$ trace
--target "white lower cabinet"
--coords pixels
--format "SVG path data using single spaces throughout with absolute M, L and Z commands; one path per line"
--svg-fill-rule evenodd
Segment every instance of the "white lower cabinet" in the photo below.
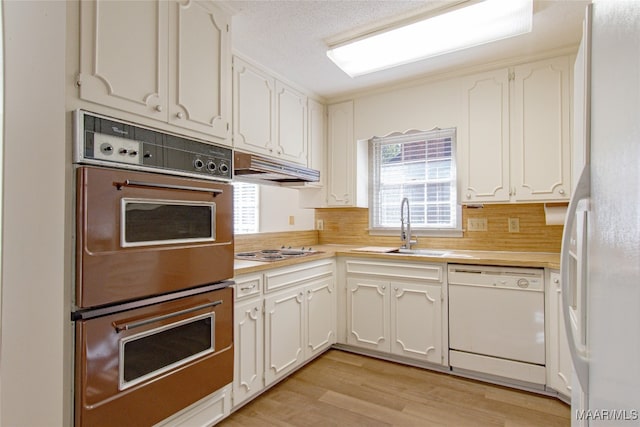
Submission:
M 236 301 L 234 313 L 234 341 L 235 351 L 233 385 L 233 399 L 234 405 L 245 401 L 256 394 L 264 388 L 264 359 L 263 346 L 264 336 L 263 331 L 264 325 L 263 310 L 262 306 L 263 302 L 260 296 L 262 277 L 258 275 L 236 280 Z M 255 289 L 253 293 L 249 295 L 249 299 L 239 300 L 243 297 L 242 290 Z
M 304 360 L 304 293 L 302 289 L 295 288 L 275 295 L 265 298 L 265 384 L 268 385 L 278 380 L 290 372 Z
M 547 387 L 551 388 L 561 394 L 565 399 L 570 400 L 571 396 L 572 375 L 573 367 L 566 332 L 563 315 L 562 292 L 559 272 L 552 270 L 549 274 L 547 282 L 548 286 L 546 296 L 547 311 L 546 315 L 548 328 L 547 335 L 547 358 L 546 362 L 547 382 Z
M 346 343 L 353 346 L 392 354 L 437 364 L 446 364 L 447 334 L 443 332 L 447 328 L 446 305 L 442 305 L 446 290 L 444 275 L 445 266 L 438 264 L 373 262 L 365 260 L 347 259 L 345 263 L 346 278 L 346 324 L 347 330 Z
M 233 406 L 237 407 L 270 385 L 283 378 L 308 360 L 330 347 L 336 340 L 336 314 L 335 261 L 328 259 L 268 270 L 264 273 L 240 276 L 235 278 L 236 297 L 234 326 L 235 370 L 233 386 Z

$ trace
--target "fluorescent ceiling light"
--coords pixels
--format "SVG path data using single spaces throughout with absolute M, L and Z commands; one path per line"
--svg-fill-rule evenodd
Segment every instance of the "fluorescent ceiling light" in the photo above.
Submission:
M 455 51 L 530 32 L 532 28 L 532 0 L 486 0 L 475 4 L 404 26 L 353 41 L 330 48 L 327 52 L 328 57 L 349 75 L 353 77 Z

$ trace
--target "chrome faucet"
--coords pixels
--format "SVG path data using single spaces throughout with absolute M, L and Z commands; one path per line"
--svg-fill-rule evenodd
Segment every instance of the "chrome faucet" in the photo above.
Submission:
M 411 245 L 417 243 L 417 240 L 411 240 L 411 231 L 410 210 L 409 201 L 406 197 L 402 199 L 400 211 L 401 227 L 401 233 L 402 249 L 411 249 Z M 405 204 L 406 206 L 406 222 L 405 219 Z M 406 224 L 406 231 L 405 228 L 405 222 Z

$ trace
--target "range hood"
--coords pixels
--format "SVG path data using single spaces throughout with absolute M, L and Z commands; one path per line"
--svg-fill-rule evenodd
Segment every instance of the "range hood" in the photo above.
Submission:
M 239 179 L 246 178 L 252 181 L 258 181 L 270 183 L 293 183 L 318 182 L 320 177 L 320 172 L 316 170 L 299 165 L 282 161 L 254 154 L 234 151 L 234 177 Z

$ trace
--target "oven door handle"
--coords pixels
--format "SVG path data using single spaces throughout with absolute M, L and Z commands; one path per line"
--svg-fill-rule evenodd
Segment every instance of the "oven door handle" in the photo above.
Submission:
M 130 180 L 126 179 L 124 182 L 120 182 L 114 183 L 119 191 L 122 187 L 129 186 L 146 187 L 153 188 L 168 189 L 183 190 L 210 193 L 215 197 L 223 193 L 223 190 L 217 189 L 209 189 L 198 187 L 185 186 L 181 185 L 163 184 L 147 182 Z
M 213 302 L 182 310 L 172 313 L 164 315 L 154 317 L 134 322 L 122 324 L 113 323 L 116 332 L 119 333 L 123 331 L 129 330 L 173 317 L 197 311 L 205 308 L 212 307 L 222 304 L 223 302 L 222 300 L 218 300 Z

